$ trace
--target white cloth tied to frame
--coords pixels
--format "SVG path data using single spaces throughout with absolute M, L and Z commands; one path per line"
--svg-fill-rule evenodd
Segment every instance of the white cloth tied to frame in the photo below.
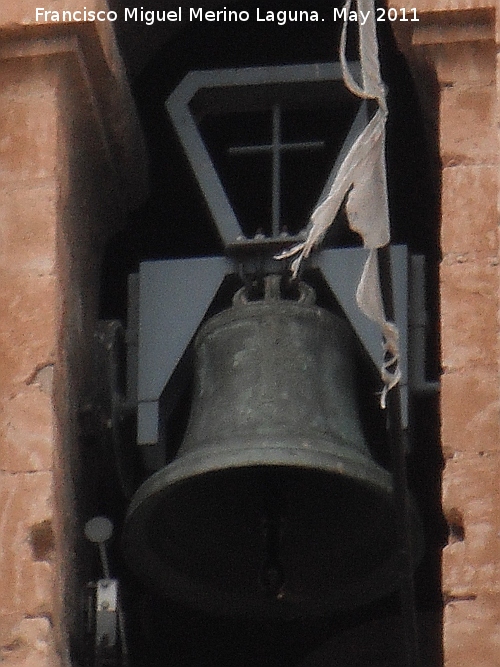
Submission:
M 401 377 L 399 365 L 399 337 L 397 327 L 385 317 L 381 288 L 377 249 L 389 244 L 390 234 L 385 157 L 385 130 L 387 111 L 385 87 L 381 79 L 375 21 L 375 8 L 373 0 L 357 0 L 358 15 L 367 16 L 364 26 L 358 20 L 360 58 L 362 85 L 358 85 L 351 74 L 346 57 L 347 28 L 347 17 L 341 30 L 340 59 L 345 85 L 352 93 L 361 98 L 375 100 L 379 108 L 354 142 L 338 171 L 328 194 L 312 213 L 308 234 L 304 242 L 279 255 L 280 259 L 298 254 L 290 266 L 296 277 L 301 262 L 322 240 L 328 229 L 334 221 L 344 200 L 350 228 L 360 234 L 364 245 L 370 252 L 356 291 L 356 299 L 360 310 L 380 327 L 384 341 L 385 360 L 381 370 L 384 387 L 381 397 L 381 405 L 385 409 L 387 392 L 398 383 Z M 351 0 L 346 0 L 346 18 L 350 12 Z

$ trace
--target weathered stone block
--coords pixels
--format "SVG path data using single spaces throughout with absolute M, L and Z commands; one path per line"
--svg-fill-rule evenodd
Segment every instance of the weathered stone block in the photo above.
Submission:
M 439 81 L 443 86 L 456 85 L 494 85 L 496 80 L 495 63 L 495 46 L 492 39 L 485 41 L 473 41 L 465 42 L 457 35 L 458 39 L 447 44 L 440 43 L 427 47 L 426 51 L 431 58 Z M 463 37 L 471 39 L 473 30 L 478 28 L 477 23 L 471 19 L 471 25 L 462 24 L 460 27 Z M 448 38 L 452 39 L 452 35 L 448 34 Z
M 443 475 L 443 510 L 450 527 L 450 536 L 449 543 L 443 551 L 443 594 L 445 599 L 470 598 L 492 592 L 500 594 L 500 514 L 497 510 L 500 506 L 500 490 L 498 483 L 500 472 L 500 453 L 486 452 L 482 455 L 459 455 L 447 460 Z
M 8 4 L 0 7 L 0 24 L 16 24 L 27 25 L 31 24 L 42 25 L 45 23 L 51 24 L 51 12 L 56 11 L 61 13 L 60 19 L 62 23 L 62 12 L 65 10 L 70 12 L 83 11 L 83 5 L 77 0 L 52 0 L 43 7 L 49 12 L 47 16 L 43 13 L 39 13 L 38 18 L 35 10 L 37 6 L 42 7 L 42 5 L 38 5 L 31 0 L 20 0 L 14 4 Z M 108 3 L 104 0 L 86 0 L 85 6 L 87 11 L 94 10 L 108 10 Z M 96 20 L 97 27 L 105 28 L 100 26 Z M 102 23 L 112 23 L 110 20 Z M 82 14 L 78 19 L 82 21 Z
M 55 418 L 53 406 L 52 385 L 52 366 L 47 366 L 36 374 L 42 377 L 41 384 L 35 379 L 23 390 L 5 401 L 0 414 L 0 469 L 11 472 L 31 472 L 39 470 L 48 470 L 52 468 L 55 431 Z
M 444 612 L 444 637 L 445 667 L 498 667 L 500 651 L 500 594 L 482 595 L 475 599 L 448 602 Z
M 146 194 L 146 162 L 137 118 L 113 32 L 113 24 L 35 26 L 35 4 L 29 0 L 0 3 L 0 221 L 0 364 L 1 370 L 0 405 L 5 410 L 0 419 L 0 544 L 0 660 L 18 667 L 52 667 L 69 663 L 66 630 L 76 626 L 76 591 L 80 591 L 74 554 L 77 517 L 74 507 L 73 482 L 78 470 L 76 415 L 82 393 L 79 387 L 89 379 L 87 360 L 98 303 L 99 263 L 103 240 L 113 235 L 125 218 L 123 213 L 128 204 L 135 207 Z M 79 0 L 55 0 L 50 9 L 82 10 Z M 106 0 L 89 0 L 87 8 L 106 8 Z M 55 387 L 51 387 L 53 367 L 57 367 Z M 64 437 L 64 452 L 58 449 L 59 438 Z M 57 435 L 54 426 L 54 415 L 57 411 Z
M 35 618 L 24 618 L 19 621 L 10 623 L 0 630 L 0 661 L 5 661 L 6 665 L 14 665 L 18 667 L 55 667 L 60 661 L 56 653 L 50 619 L 44 616 Z
M 498 365 L 498 311 L 499 267 L 494 262 L 472 257 L 464 257 L 446 256 L 440 267 L 441 284 L 442 363 L 445 370 L 468 369 L 472 364 L 494 367 Z
M 500 390 L 496 367 L 475 366 L 443 374 L 441 383 L 442 446 L 446 457 L 456 452 L 465 452 L 474 453 L 490 451 L 500 451 Z
M 441 246 L 444 254 L 450 253 L 463 254 L 473 252 L 483 253 L 495 257 L 498 253 L 498 221 L 497 200 L 499 192 L 498 177 L 498 168 L 491 166 L 468 165 L 444 169 L 442 173 L 442 201 Z
M 2 271 L 0 279 L 0 310 L 2 317 L 0 324 L 0 356 L 4 379 L 0 390 L 0 394 L 11 395 L 29 380 L 38 369 L 53 360 L 58 332 L 58 315 L 57 278 L 53 275 L 39 276 L 33 273 L 24 273 Z
M 444 167 L 471 164 L 497 164 L 499 151 L 497 130 L 495 120 L 495 109 L 496 89 L 494 85 L 484 86 L 469 86 L 462 85 L 443 88 L 441 92 L 440 113 L 440 151 Z
M 56 81 L 49 59 L 25 59 L 18 61 L 2 61 L 0 67 L 0 178 L 3 184 L 24 180 L 52 177 L 58 166 L 58 106 Z
M 0 229 L 0 267 L 10 271 L 26 270 L 37 275 L 46 275 L 54 271 L 56 250 L 56 229 L 58 188 L 55 182 L 41 185 L 23 184 L 0 190 L 0 218 L 2 222 Z
M 52 612 L 53 582 L 52 546 L 50 541 L 53 506 L 52 474 L 47 472 L 9 474 L 3 471 L 0 475 L 0 543 L 2 547 L 0 554 L 0 616 L 22 613 L 27 616 L 50 616 Z M 35 546 L 40 525 L 46 526 L 47 548 L 41 550 Z
M 391 0 L 391 5 L 396 6 L 415 7 L 419 13 L 430 12 L 443 12 L 453 10 L 461 10 L 494 7 L 495 0 Z

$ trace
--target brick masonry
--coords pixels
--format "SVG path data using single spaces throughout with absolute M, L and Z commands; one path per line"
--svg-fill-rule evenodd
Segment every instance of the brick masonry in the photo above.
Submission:
M 441 395 L 442 444 L 445 460 L 442 491 L 444 513 L 450 528 L 449 541 L 443 552 L 442 573 L 444 608 L 444 662 L 446 667 L 494 667 L 500 663 L 500 637 L 498 631 L 500 612 L 499 566 L 500 560 L 500 495 L 498 485 L 500 458 L 499 295 L 499 124 L 499 60 L 497 55 L 500 25 L 495 3 L 481 0 L 422 0 L 411 4 L 419 9 L 420 23 L 409 32 L 396 28 L 400 43 L 413 68 L 417 85 L 424 66 L 433 70 L 439 85 L 439 99 L 430 100 L 428 90 L 419 86 L 425 109 L 435 110 L 427 118 L 432 131 L 438 138 L 442 166 L 440 299 L 441 303 L 442 382 Z
M 100 257 L 105 240 L 118 229 L 126 214 L 124 203 L 138 203 L 145 192 L 145 164 L 138 124 L 112 34 L 86 33 L 85 41 L 71 25 L 52 34 L 45 32 L 43 41 L 22 29 L 24 12 L 33 11 L 34 2 L 11 3 L 14 15 L 8 16 L 8 2 L 0 9 L 0 23 L 4 29 L 0 46 L 0 360 L 2 371 L 0 402 L 0 662 L 18 667 L 53 667 L 70 664 L 68 638 L 76 622 L 72 611 L 78 596 L 77 570 L 73 555 L 76 537 L 82 530 L 75 515 L 75 486 L 78 482 L 78 414 L 90 382 L 88 361 L 96 317 Z
M 66 26 L 39 39 L 33 20 L 35 1 L 25 0 L 0 6 L 0 313 L 0 361 L 3 372 L 0 397 L 0 658 L 7 665 L 49 667 L 69 664 L 67 636 L 74 621 L 69 612 L 76 592 L 72 545 L 81 526 L 75 525 L 73 480 L 78 479 L 76 415 L 90 379 L 87 374 L 90 337 L 96 315 L 96 291 L 100 252 L 106 236 L 116 230 L 125 202 L 136 203 L 145 192 L 144 161 L 140 133 L 110 25 L 94 25 L 83 34 L 81 25 Z M 446 463 L 443 478 L 443 509 L 450 527 L 449 543 L 443 551 L 444 657 L 446 667 L 497 667 L 500 662 L 500 498 L 497 479 L 500 472 L 499 407 L 499 165 L 500 15 L 493 0 L 391 0 L 394 7 L 418 8 L 419 23 L 393 26 L 414 71 L 431 137 L 437 137 L 442 163 L 441 275 L 442 390 L 441 395 L 442 441 Z M 438 81 L 437 98 L 426 78 L 431 70 Z M 103 2 L 87 0 L 87 9 L 102 8 Z M 65 0 L 64 9 L 81 8 L 75 0 Z

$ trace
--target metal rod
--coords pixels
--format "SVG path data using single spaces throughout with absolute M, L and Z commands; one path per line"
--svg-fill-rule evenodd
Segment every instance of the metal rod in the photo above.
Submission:
M 410 500 L 407 479 L 406 447 L 408 434 L 402 426 L 401 397 L 399 386 L 395 386 L 387 395 L 387 406 L 389 422 L 389 435 L 391 455 L 393 466 L 393 475 L 394 489 L 399 528 L 401 575 L 400 602 L 402 615 L 404 639 L 406 651 L 405 660 L 406 667 L 420 667 L 418 632 L 418 621 L 417 617 L 413 574 L 414 570 L 412 537 L 410 528 L 411 524 Z M 378 251 L 380 270 L 381 287 L 386 315 L 389 320 L 394 321 L 394 306 L 392 288 L 392 276 L 390 252 L 390 248 L 386 246 Z
M 110 571 L 105 542 L 99 542 L 98 545 L 100 557 L 104 575 L 105 578 L 108 579 L 110 578 Z
M 326 142 L 322 141 L 305 141 L 301 142 L 285 143 L 280 146 L 282 152 L 292 151 L 298 149 L 323 148 Z M 265 152 L 272 150 L 272 144 L 265 144 L 267 145 L 244 146 L 240 146 L 230 147 L 228 150 L 229 154 L 247 154 Z
M 126 635 L 126 630 L 125 619 L 122 607 L 120 601 L 118 603 L 117 614 L 118 626 L 121 639 L 121 667 L 129 667 L 130 662 L 129 659 L 129 654 L 128 643 Z
M 281 110 L 279 105 L 273 105 L 272 112 L 272 237 L 278 237 L 280 230 L 280 219 L 281 215 L 280 208 L 280 192 L 281 170 Z
M 277 239 L 281 230 L 281 155 L 284 151 L 315 149 L 324 147 L 325 141 L 307 141 L 286 143 L 282 143 L 281 128 L 281 108 L 279 104 L 275 104 L 272 108 L 272 136 L 271 143 L 262 145 L 230 147 L 228 150 L 229 154 L 252 154 L 266 152 L 271 152 L 272 166 L 272 190 L 271 221 L 272 237 Z

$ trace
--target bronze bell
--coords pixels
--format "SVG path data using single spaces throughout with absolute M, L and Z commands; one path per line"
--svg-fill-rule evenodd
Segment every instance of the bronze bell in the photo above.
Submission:
M 269 279 L 266 299 L 250 302 L 243 291 L 237 293 L 232 307 L 211 318 L 201 328 L 196 339 L 196 375 L 191 414 L 183 442 L 175 460 L 148 479 L 137 491 L 128 510 L 124 530 L 124 550 L 130 565 L 157 589 L 169 597 L 213 613 L 288 617 L 319 614 L 363 605 L 398 588 L 398 542 L 391 475 L 372 459 L 361 429 L 354 382 L 355 362 L 353 335 L 345 320 L 314 304 L 314 291 L 302 283 L 298 300 L 280 299 L 274 278 Z M 417 551 L 419 539 L 419 519 L 413 509 L 413 533 Z

